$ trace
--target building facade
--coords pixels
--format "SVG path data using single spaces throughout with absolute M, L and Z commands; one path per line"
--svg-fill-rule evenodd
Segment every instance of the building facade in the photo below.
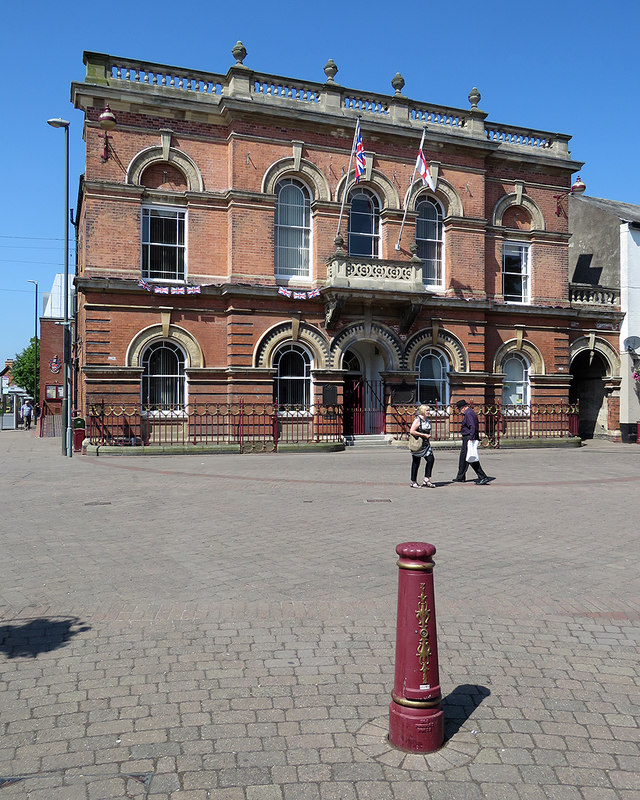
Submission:
M 598 295 L 600 302 L 620 307 L 623 314 L 617 346 L 620 362 L 618 379 L 611 372 L 611 362 L 598 353 L 585 353 L 581 360 L 587 362 L 580 379 L 574 382 L 573 390 L 583 409 L 583 425 L 589 427 L 588 433 L 598 436 L 608 434 L 609 405 L 616 402 L 614 389 L 619 386 L 619 413 L 621 438 L 623 442 L 636 442 L 640 414 L 639 381 L 633 377 L 640 374 L 640 206 L 599 198 L 582 196 L 571 197 L 569 205 L 571 238 L 570 247 L 570 272 L 574 294 L 587 297 Z
M 244 64 L 246 51 L 239 42 L 232 51 L 236 61 L 225 74 L 208 73 L 85 52 L 86 80 L 72 85 L 72 101 L 85 115 L 86 164 L 78 216 L 77 327 L 79 405 L 84 414 L 94 404 L 142 404 L 155 409 L 246 401 L 305 407 L 320 403 L 344 405 L 345 434 L 355 425 L 350 407 L 378 407 L 363 433 L 382 433 L 389 405 L 427 401 L 445 406 L 463 396 L 478 404 L 504 404 L 521 408 L 569 402 L 573 362 L 584 352 L 598 352 L 607 363 L 614 395 L 618 378 L 619 306 L 602 305 L 594 295 L 571 300 L 566 195 L 580 163 L 571 159 L 568 136 L 489 122 L 474 88 L 466 110 L 415 101 L 403 94 L 404 80 L 396 74 L 389 96 L 352 90 L 339 85 L 333 60 L 324 67 L 326 81 L 317 83 L 255 72 Z M 351 153 L 358 118 L 364 147 L 365 170 L 356 183 Z M 431 186 L 415 175 L 416 158 L 422 133 Z M 612 401 L 610 427 L 618 428 Z

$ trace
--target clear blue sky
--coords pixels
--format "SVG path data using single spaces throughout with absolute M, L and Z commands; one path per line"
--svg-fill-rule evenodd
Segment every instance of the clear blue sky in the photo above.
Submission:
M 412 98 L 467 109 L 469 91 L 475 84 L 483 95 L 480 105 L 492 121 L 572 134 L 570 149 L 574 159 L 586 162 L 581 174 L 589 195 L 640 204 L 638 133 L 640 129 L 637 56 L 640 15 L 638 0 L 622 0 L 609 6 L 590 0 L 566 0 L 550 4 L 460 1 L 456 3 L 410 0 L 396 4 L 378 0 L 356 3 L 244 2 L 139 2 L 135 4 L 37 0 L 28 4 L 6 3 L 0 35 L 2 70 L 2 142 L 3 207 L 0 222 L 0 365 L 26 346 L 34 330 L 34 288 L 27 280 L 38 280 L 40 292 L 50 290 L 55 273 L 63 271 L 63 132 L 48 127 L 46 119 L 59 116 L 71 121 L 70 205 L 75 208 L 79 175 L 83 172 L 82 115 L 70 106 L 70 83 L 84 80 L 83 49 L 222 73 L 234 62 L 230 50 L 239 38 L 249 52 L 244 64 L 259 71 L 323 82 L 326 59 L 333 58 L 340 70 L 335 80 L 351 88 L 392 94 L 391 79 L 398 70 L 405 78 L 404 94 Z

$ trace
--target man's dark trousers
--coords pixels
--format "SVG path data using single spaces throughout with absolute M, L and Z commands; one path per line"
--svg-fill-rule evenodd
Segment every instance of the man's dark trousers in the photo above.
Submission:
M 467 443 L 471 440 L 471 436 L 463 436 L 459 459 L 458 473 L 456 477 L 457 480 L 464 480 L 469 465 L 473 468 L 479 480 L 480 479 L 487 477 L 479 462 L 472 462 L 470 463 L 466 461 L 467 449 Z

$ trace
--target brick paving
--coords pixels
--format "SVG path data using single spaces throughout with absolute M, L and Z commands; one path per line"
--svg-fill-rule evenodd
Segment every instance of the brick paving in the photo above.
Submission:
M 591 443 L 585 448 L 482 452 L 484 470 L 498 479 L 489 486 L 451 484 L 458 453 L 436 452 L 435 490 L 409 489 L 409 454 L 393 450 L 313 455 L 247 455 L 64 459 L 57 440 L 40 440 L 22 431 L 0 431 L 2 519 L 0 590 L 0 800 L 121 800 L 432 800 L 640 800 L 639 676 L 640 580 L 637 563 L 640 446 Z M 388 707 L 393 680 L 397 575 L 394 545 L 413 538 L 437 545 L 435 578 L 441 676 L 446 717 L 446 747 L 424 757 L 397 752 L 386 741 Z

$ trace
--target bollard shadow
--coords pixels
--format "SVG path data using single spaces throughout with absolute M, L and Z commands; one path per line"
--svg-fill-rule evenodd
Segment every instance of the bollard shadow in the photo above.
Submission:
M 90 630 L 90 626 L 83 625 L 77 617 L 59 618 L 43 618 L 22 619 L 19 624 L 6 624 L 0 625 L 0 653 L 4 653 L 8 659 L 19 658 L 36 658 L 39 654 L 52 651 L 66 646 L 74 635 Z
M 445 728 L 445 741 L 449 740 L 459 731 L 462 726 L 470 717 L 483 700 L 490 695 L 490 690 L 483 686 L 464 684 L 457 687 L 442 700 L 442 707 L 444 712 Z

